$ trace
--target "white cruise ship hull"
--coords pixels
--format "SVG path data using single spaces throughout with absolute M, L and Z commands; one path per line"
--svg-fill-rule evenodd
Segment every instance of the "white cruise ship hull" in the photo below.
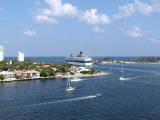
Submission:
M 86 63 L 75 62 L 71 62 L 67 61 L 68 64 L 81 66 L 92 66 L 93 63 L 92 62 Z

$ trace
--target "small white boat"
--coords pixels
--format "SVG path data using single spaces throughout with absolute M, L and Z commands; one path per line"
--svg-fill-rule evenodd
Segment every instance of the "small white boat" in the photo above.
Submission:
M 68 72 L 68 79 L 66 89 L 66 91 L 74 91 L 76 89 L 73 87 L 71 87 L 71 80 Z
M 66 91 L 74 91 L 76 89 L 72 87 L 68 87 L 67 89 L 66 87 Z
M 76 77 L 72 79 L 71 78 L 71 82 L 78 82 L 82 80 L 81 78 L 76 78 Z

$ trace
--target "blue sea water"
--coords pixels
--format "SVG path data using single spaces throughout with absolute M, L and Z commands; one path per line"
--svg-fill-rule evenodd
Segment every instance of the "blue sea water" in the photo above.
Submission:
M 130 79 L 124 81 L 120 81 L 118 77 L 122 76 L 121 69 L 121 65 L 95 65 L 96 68 L 105 71 L 112 73 L 109 75 L 96 77 L 84 78 L 79 82 L 70 83 L 77 89 L 72 92 L 65 92 L 66 84 L 66 79 L 56 79 L 25 81 L 20 82 L 0 83 L 0 120 L 159 120 L 160 118 L 160 65 L 142 64 L 138 64 L 134 65 L 124 65 L 124 72 L 123 76 Z M 49 60 L 51 64 L 63 59 L 61 58 L 54 58 L 53 60 Z M 40 59 L 43 63 L 43 59 L 48 60 L 46 58 Z

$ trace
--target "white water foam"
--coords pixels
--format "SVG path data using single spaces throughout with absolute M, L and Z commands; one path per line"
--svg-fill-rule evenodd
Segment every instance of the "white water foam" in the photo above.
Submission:
M 139 77 L 123 77 L 123 80 L 121 79 L 119 79 L 120 81 L 126 81 L 138 78 Z
M 119 80 L 122 81 L 126 81 L 134 79 L 147 78 L 157 77 L 160 76 L 159 74 L 155 75 L 145 75 L 141 76 L 129 77 L 124 77 L 124 80 Z
M 37 103 L 28 105 L 19 106 L 7 108 L 4 108 L 4 109 L 17 108 L 31 107 L 45 105 L 54 104 L 59 103 L 63 103 L 67 102 L 65 103 L 70 102 L 79 101 L 84 100 L 91 99 L 101 96 L 101 95 L 99 92 L 98 94 L 85 96 L 83 97 L 70 98 L 68 99 L 60 100 L 48 102 Z
M 128 68 L 124 68 L 125 71 L 132 71 L 145 73 L 156 74 L 160 72 L 157 71 L 150 70 L 138 69 Z M 112 69 L 121 70 L 121 68 L 117 67 L 112 67 L 102 66 L 94 65 L 94 67 L 103 68 Z

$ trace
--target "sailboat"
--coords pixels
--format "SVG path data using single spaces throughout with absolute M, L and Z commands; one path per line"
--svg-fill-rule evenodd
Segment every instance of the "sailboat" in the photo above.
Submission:
M 74 91 L 76 89 L 73 87 L 71 87 L 71 80 L 68 72 L 68 79 L 66 89 L 66 91 Z
M 124 74 L 124 70 L 123 65 L 122 63 L 122 68 L 121 73 Z M 118 79 L 121 80 L 127 80 L 122 76 Z

